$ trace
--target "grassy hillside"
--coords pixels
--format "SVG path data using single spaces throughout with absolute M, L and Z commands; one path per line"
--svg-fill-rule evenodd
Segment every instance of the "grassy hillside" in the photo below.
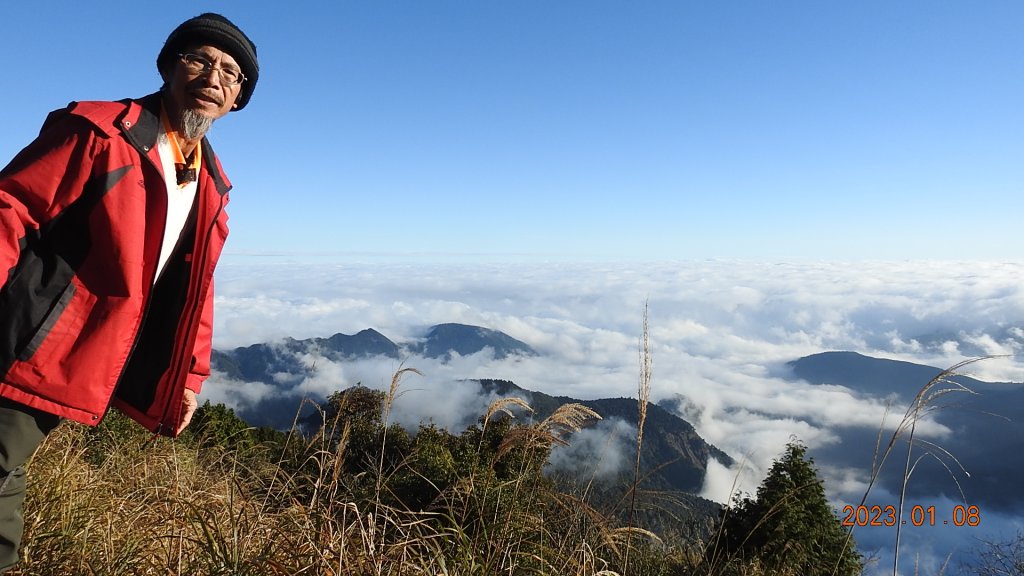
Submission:
M 507 399 L 496 402 L 475 426 L 458 436 L 425 425 L 415 436 L 388 422 L 389 408 L 397 390 L 397 380 L 390 394 L 361 389 L 335 394 L 321 412 L 320 423 L 286 433 L 249 428 L 226 407 L 203 405 L 188 433 L 178 440 L 155 439 L 115 412 L 94 430 L 66 423 L 57 428 L 31 461 L 23 563 L 10 574 L 197 575 L 408 575 L 626 575 L 767 574 L 753 557 L 725 559 L 714 553 L 714 538 L 663 538 L 641 526 L 624 526 L 599 513 L 583 494 L 562 492 L 540 473 L 554 444 L 572 441 L 572 434 L 600 415 L 581 405 L 566 405 L 532 425 L 515 424 L 507 413 L 526 409 L 525 403 Z
M 377 470 L 354 460 L 376 451 L 366 446 L 349 452 L 348 439 L 393 429 L 357 430 L 359 422 L 330 422 L 327 428 L 305 439 L 296 433 L 259 440 L 255 431 L 225 427 L 225 409 L 206 406 L 204 410 L 219 412 L 218 420 L 198 426 L 207 436 L 192 435 L 180 440 L 152 439 L 117 413 L 95 430 L 64 423 L 49 438 L 30 464 L 30 496 L 26 505 L 26 532 L 22 566 L 11 574 L 190 574 L 195 575 L 320 574 L 595 574 L 618 567 L 628 533 L 588 516 L 588 506 L 569 495 L 554 492 L 538 473 L 544 431 L 505 438 L 512 429 L 495 416 L 487 430 L 478 430 L 476 455 L 488 459 L 460 470 L 446 488 L 418 507 L 403 506 L 398 489 L 417 474 L 408 455 L 405 462 L 377 461 Z M 657 574 L 695 560 L 696 552 L 661 548 L 655 553 L 651 540 L 638 531 L 632 542 L 636 566 L 627 573 Z M 439 454 L 427 454 L 426 444 L 414 459 L 421 471 L 445 459 Z M 561 425 L 573 426 L 573 420 L 563 413 Z M 397 437 L 381 441 L 406 442 Z

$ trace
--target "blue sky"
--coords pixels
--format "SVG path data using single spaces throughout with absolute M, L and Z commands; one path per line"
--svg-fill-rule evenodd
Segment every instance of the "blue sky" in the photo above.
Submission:
M 153 61 L 167 34 L 178 22 L 206 10 L 220 11 L 241 26 L 258 45 L 262 74 L 250 106 L 218 123 L 211 137 L 234 183 L 227 259 L 250 255 L 324 256 L 344 260 L 386 257 L 450 260 L 644 260 L 722 258 L 783 259 L 1020 259 L 1019 222 L 1023 207 L 1024 4 L 1016 2 L 836 2 L 526 1 L 507 2 L 426 1 L 261 3 L 239 2 L 114 3 L 40 2 L 7 5 L 0 64 L 7 71 L 0 155 L 5 162 L 32 137 L 46 112 L 71 100 L 110 99 L 146 94 L 160 85 Z

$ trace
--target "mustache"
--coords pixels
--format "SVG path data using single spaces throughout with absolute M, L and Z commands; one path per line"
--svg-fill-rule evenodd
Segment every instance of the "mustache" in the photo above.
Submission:
M 194 79 L 185 86 L 186 92 L 194 97 L 210 101 L 216 103 L 218 106 L 224 103 L 223 95 L 216 90 L 212 89 L 207 86 L 206 76 L 201 76 Z
M 220 95 L 213 91 L 198 89 L 196 90 L 191 90 L 190 93 L 194 97 L 212 102 L 218 105 L 218 106 L 223 105 L 224 101 Z

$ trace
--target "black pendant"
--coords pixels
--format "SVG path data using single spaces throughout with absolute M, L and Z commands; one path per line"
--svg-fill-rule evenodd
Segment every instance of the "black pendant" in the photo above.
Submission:
M 176 168 L 176 180 L 178 185 L 186 184 L 186 183 L 194 181 L 197 179 L 196 174 L 196 170 L 193 168 L 185 168 Z

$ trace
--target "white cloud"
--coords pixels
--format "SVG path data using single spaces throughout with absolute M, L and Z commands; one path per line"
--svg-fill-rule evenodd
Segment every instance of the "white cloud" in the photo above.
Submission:
M 700 496 L 713 501 L 723 503 L 731 502 L 736 497 L 756 494 L 756 489 L 764 475 L 761 469 L 752 468 L 747 460 L 742 460 L 730 468 L 711 458 L 708 463 L 703 487 Z
M 418 414 L 446 427 L 466 424 L 457 414 L 482 414 L 487 401 L 452 383 L 471 378 L 507 379 L 527 389 L 587 399 L 637 395 L 638 351 L 644 305 L 648 306 L 654 369 L 652 399 L 683 397 L 689 419 L 704 438 L 735 457 L 748 459 L 740 484 L 750 491 L 793 434 L 811 447 L 834 444 L 839 427 L 878 427 L 887 408 L 881 401 L 861 398 L 838 386 L 814 386 L 784 378 L 786 361 L 826 350 L 854 350 L 865 354 L 948 367 L 977 353 L 1018 354 L 1024 340 L 1024 264 L 975 262 L 777 263 L 715 261 L 635 264 L 409 264 L 379 263 L 313 266 L 302 264 L 233 265 L 228 258 L 218 271 L 215 347 L 227 349 L 291 335 L 296 338 L 321 337 L 373 328 L 399 343 L 421 338 L 429 325 L 450 322 L 477 324 L 506 332 L 537 349 L 539 357 L 496 362 L 487 352 L 453 359 L 449 364 L 414 357 L 398 361 L 318 362 L 300 389 L 322 394 L 356 382 L 386 390 L 392 373 L 402 365 L 423 370 L 423 377 L 410 377 L 402 386 L 408 391 L 395 403 L 395 420 L 415 422 Z M 1018 356 L 972 364 L 971 373 L 989 380 L 1024 381 L 1024 364 Z M 259 385 L 207 386 L 206 397 L 249 402 L 270 391 Z M 718 497 L 737 472 L 711 465 L 704 492 Z M 950 431 L 926 422 L 917 432 L 924 437 L 940 437 Z M 862 480 L 835 470 L 835 482 L 851 487 Z M 904 407 L 892 407 L 898 417 Z
M 255 405 L 261 399 L 275 392 L 274 386 L 258 382 L 243 382 L 225 378 L 221 375 L 214 373 L 211 378 L 203 387 L 200 402 L 210 401 L 212 405 L 220 403 L 235 408 L 247 408 Z
M 552 451 L 549 463 L 552 470 L 576 473 L 585 482 L 592 478 L 607 478 L 631 470 L 634 463 L 637 428 L 619 419 L 604 419 L 569 436 L 566 441 L 570 443 L 566 446 L 556 446 Z

